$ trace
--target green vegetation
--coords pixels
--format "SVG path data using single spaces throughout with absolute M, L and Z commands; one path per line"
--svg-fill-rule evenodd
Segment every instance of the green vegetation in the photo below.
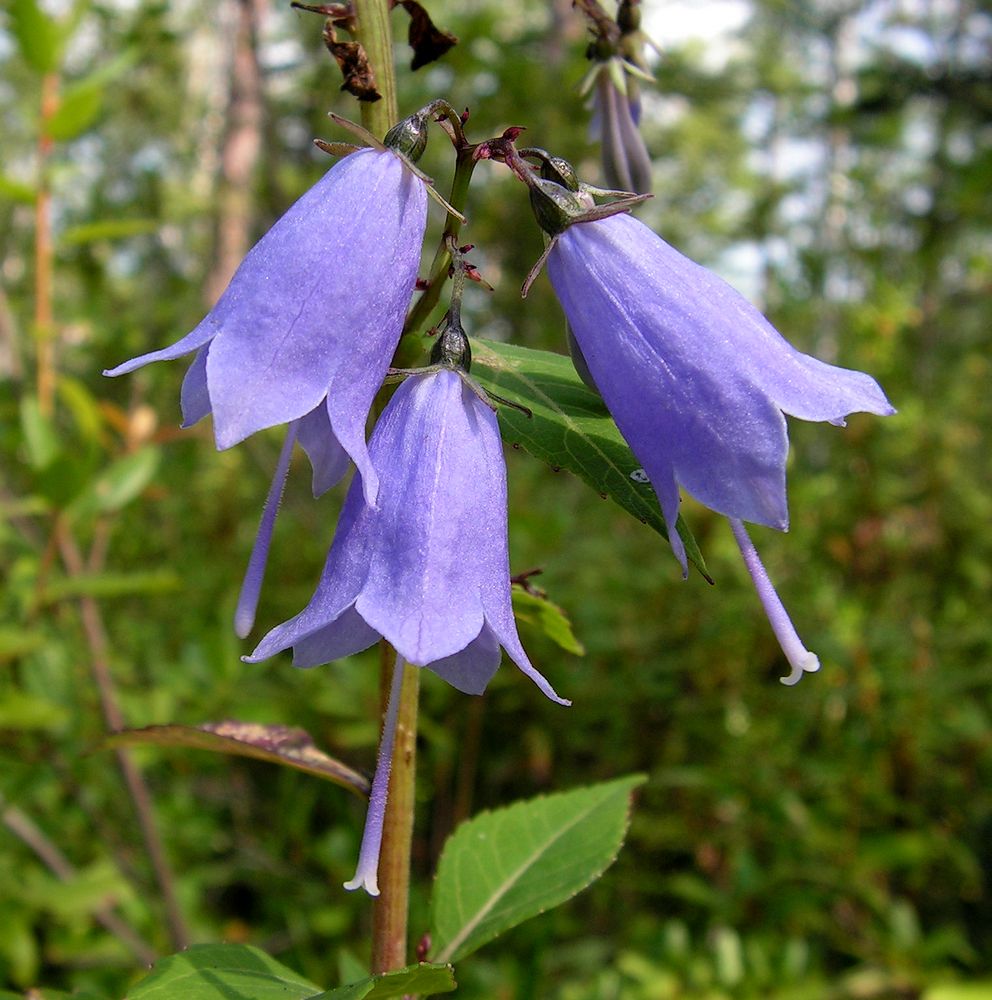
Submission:
M 627 843 L 614 867 L 580 898 L 526 924 L 457 965 L 458 997 L 570 999 L 909 998 L 968 1000 L 992 996 L 992 399 L 989 115 L 992 93 L 983 54 L 992 19 L 975 0 L 927 6 L 750 0 L 730 43 L 671 42 L 680 10 L 646 0 L 660 50 L 642 127 L 655 163 L 655 197 L 638 214 L 678 248 L 737 282 L 801 350 L 876 376 L 900 412 L 887 420 L 855 415 L 845 429 L 791 422 L 790 533 L 753 533 L 800 631 L 824 667 L 792 690 L 777 683 L 785 669 L 723 519 L 687 499 L 682 508 L 715 586 L 694 571 L 686 582 L 661 535 L 572 476 L 508 448 L 512 572 L 543 568 L 537 583 L 570 621 L 521 603 L 521 636 L 534 662 L 574 707 L 553 707 L 505 663 L 483 699 L 468 698 L 428 675 L 422 684 L 412 943 L 430 928 L 429 893 L 443 843 L 461 820 L 515 800 L 642 773 Z M 155 365 L 113 382 L 99 372 L 187 332 L 247 246 L 329 165 L 310 139 L 343 140 L 325 114 L 358 115 L 320 39 L 321 18 L 250 0 L 182 4 L 79 0 L 53 20 L 30 0 L 9 0 L 0 16 L 0 98 L 4 106 L 0 207 L 0 987 L 120 995 L 183 940 L 256 945 L 292 971 L 298 985 L 353 983 L 366 975 L 370 903 L 339 889 L 354 869 L 364 809 L 353 794 L 298 768 L 186 746 L 104 746 L 107 729 L 236 721 L 303 728 L 329 757 L 368 771 L 374 763 L 379 697 L 376 652 L 305 672 L 280 659 L 246 666 L 230 620 L 281 436 L 268 431 L 218 455 L 208 423 L 178 430 L 182 363 Z M 590 181 L 599 169 L 580 96 L 585 29 L 568 2 L 434 0 L 431 15 L 462 42 L 416 74 L 398 65 L 402 113 L 440 96 L 472 111 L 467 128 L 477 140 L 526 124 L 526 141 L 569 157 Z M 492 293 L 470 286 L 462 310 L 468 335 L 565 352 L 563 319 L 544 276 L 522 302 L 518 290 L 543 245 L 522 189 L 500 165 L 478 165 L 462 233 Z M 303 608 L 319 575 L 343 490 L 312 500 L 305 458 L 296 455 L 253 638 Z M 132 798 L 145 787 L 165 858 L 156 874 Z M 445 192 L 452 158 L 437 133 L 421 164 Z

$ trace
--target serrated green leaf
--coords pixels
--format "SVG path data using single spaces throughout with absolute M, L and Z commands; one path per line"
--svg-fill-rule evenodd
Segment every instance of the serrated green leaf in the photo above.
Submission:
M 71 517 L 85 517 L 100 513 L 110 513 L 118 511 L 138 497 L 155 475 L 160 461 L 160 450 L 150 445 L 116 460 L 98 475 L 68 507 L 67 512 Z
M 577 475 L 602 496 L 606 496 L 667 539 L 667 529 L 655 493 L 600 398 L 580 380 L 569 358 L 562 355 L 479 339 L 472 340 L 472 374 L 485 388 L 531 409 L 532 417 L 506 405 L 499 408 L 499 421 L 504 441 L 520 446 L 555 469 L 565 469 Z M 691 562 L 709 579 L 700 550 L 681 516 L 675 525 Z
M 561 607 L 549 600 L 544 594 L 526 590 L 518 584 L 512 586 L 512 600 L 514 615 L 518 621 L 526 623 L 539 630 L 560 648 L 575 655 L 585 655 L 585 649 L 574 633 L 571 622 Z
M 47 468 L 55 459 L 59 450 L 58 438 L 51 421 L 42 414 L 37 398 L 33 395 L 25 395 L 20 402 L 20 416 L 24 442 L 27 454 L 28 463 L 37 471 Z
M 600 875 L 615 860 L 628 826 L 631 791 L 646 779 L 636 775 L 564 793 L 541 797 L 482 814 L 461 825 L 447 841 L 440 860 L 431 902 L 431 933 L 436 961 L 457 961 L 510 928 L 574 896 Z
M 258 949 L 251 946 L 238 944 L 193 945 L 181 953 L 166 957 L 156 962 L 151 973 L 128 991 L 125 1000 L 232 1000 L 236 997 L 254 1000 L 303 1000 L 320 993 L 321 989 Z
M 120 731 L 107 738 L 106 747 L 147 744 L 185 747 L 248 757 L 289 766 L 340 785 L 366 798 L 370 783 L 366 777 L 319 750 L 307 732 L 300 728 L 233 721 L 226 721 L 193 727 L 177 725 L 161 725 Z
M 31 67 L 42 74 L 54 71 L 58 66 L 63 45 L 59 23 L 43 11 L 36 0 L 12 0 L 9 8 L 10 24 L 22 56 Z
M 452 967 L 445 964 L 424 963 L 387 973 L 324 992 L 310 1000 L 378 1000 L 407 995 L 429 995 L 450 992 L 456 988 Z
M 158 570 L 145 573 L 113 573 L 87 574 L 52 580 L 44 587 L 40 597 L 44 603 L 54 603 L 62 600 L 84 596 L 107 598 L 153 593 L 164 593 L 181 589 L 182 579 L 173 570 Z

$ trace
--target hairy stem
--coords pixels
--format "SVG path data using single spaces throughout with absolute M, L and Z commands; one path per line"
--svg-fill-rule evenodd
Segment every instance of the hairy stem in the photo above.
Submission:
M 416 745 L 420 668 L 405 664 L 404 670 L 381 848 L 379 857 L 378 880 L 380 895 L 374 904 L 371 973 L 379 973 L 401 968 L 407 965 L 407 952 L 410 864 L 414 817 L 416 762 Z M 384 640 L 381 645 L 382 675 L 387 685 L 383 694 L 387 695 L 395 654 Z

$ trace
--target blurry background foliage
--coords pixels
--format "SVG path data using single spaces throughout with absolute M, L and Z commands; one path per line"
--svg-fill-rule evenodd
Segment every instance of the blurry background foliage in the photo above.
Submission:
M 587 655 L 568 655 L 525 626 L 524 645 L 574 708 L 557 710 L 507 665 L 481 701 L 428 677 L 424 683 L 414 929 L 426 926 L 424 886 L 451 825 L 479 808 L 641 769 L 649 774 L 620 863 L 579 902 L 532 922 L 457 970 L 465 998 L 992 997 L 992 575 L 989 336 L 992 16 L 977 0 L 645 2 L 659 87 L 645 96 L 644 132 L 655 162 L 656 197 L 640 214 L 670 241 L 739 284 L 804 351 L 876 375 L 900 411 L 890 420 L 854 416 L 845 430 L 792 423 L 791 533 L 756 531 L 756 541 L 822 671 L 788 691 L 775 680 L 785 669 L 721 518 L 684 503 L 717 585 L 680 575 L 662 540 L 579 483 L 508 448 L 513 572 L 543 566 L 541 585 L 570 614 Z M 305 727 L 328 752 L 370 768 L 376 739 L 377 671 L 373 655 L 303 673 L 281 660 L 246 667 L 231 629 L 233 604 L 281 437 L 268 432 L 217 455 L 208 424 L 177 432 L 182 363 L 162 364 L 110 383 L 100 369 L 174 340 L 194 325 L 245 249 L 330 163 L 310 138 L 337 138 L 325 112 L 358 115 L 320 41 L 321 20 L 263 0 L 115 0 L 44 5 L 5 0 L 0 28 L 0 566 L 0 984 L 121 991 L 136 973 L 132 955 L 99 919 L 109 907 L 157 951 L 169 950 L 161 903 L 113 753 L 91 753 L 106 731 L 92 665 L 109 667 L 120 714 L 129 726 L 235 718 Z M 363 812 L 357 798 L 293 770 L 188 750 L 148 748 L 130 758 L 145 776 L 191 938 L 255 942 L 315 981 L 328 982 L 362 950 L 370 906 L 337 888 L 353 867 Z M 399 51 L 403 112 L 439 95 L 470 109 L 474 139 L 526 124 L 526 140 L 572 158 L 591 181 L 599 170 L 577 86 L 584 72 L 584 28 L 566 0 L 432 0 L 430 13 L 463 41 L 440 62 L 411 75 Z M 517 289 L 542 245 L 521 188 L 502 167 L 480 164 L 468 207 L 474 260 L 497 291 L 468 290 L 468 332 L 563 351 L 562 320 L 544 277 L 523 304 Z M 311 501 L 304 459 L 296 455 L 257 633 L 302 608 L 318 578 L 342 491 Z M 451 152 L 437 132 L 423 163 L 445 189 Z M 36 220 L 51 223 L 51 316 L 43 308 L 47 250 L 36 256 Z M 54 846 L 64 856 L 63 883 L 38 856 Z

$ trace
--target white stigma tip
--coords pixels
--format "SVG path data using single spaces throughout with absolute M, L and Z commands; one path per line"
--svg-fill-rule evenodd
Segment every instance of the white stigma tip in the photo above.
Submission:
M 380 893 L 377 883 L 377 879 L 375 875 L 371 876 L 362 876 L 356 873 L 354 878 L 343 884 L 343 888 L 349 891 L 354 891 L 363 888 L 370 897 L 378 897 Z
M 780 678 L 781 683 L 790 686 L 796 685 L 806 672 L 817 672 L 820 668 L 820 660 L 815 654 L 806 650 L 799 656 L 790 662 L 793 671 L 786 677 Z

